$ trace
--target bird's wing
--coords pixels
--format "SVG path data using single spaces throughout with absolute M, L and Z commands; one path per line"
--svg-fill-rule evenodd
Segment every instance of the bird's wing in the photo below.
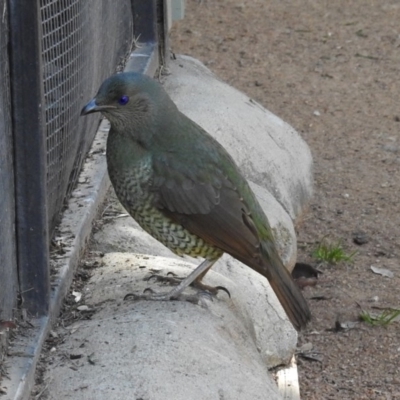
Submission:
M 240 260 L 252 260 L 258 264 L 260 260 L 260 238 L 253 222 L 252 217 L 238 189 L 226 175 L 211 159 L 206 157 L 208 163 L 204 163 L 200 169 L 195 161 L 187 164 L 181 163 L 175 159 L 156 161 L 154 166 L 157 171 L 153 186 L 157 201 L 156 206 L 169 217 L 210 244 L 215 246 Z M 248 191 L 251 191 L 243 178 L 243 183 Z

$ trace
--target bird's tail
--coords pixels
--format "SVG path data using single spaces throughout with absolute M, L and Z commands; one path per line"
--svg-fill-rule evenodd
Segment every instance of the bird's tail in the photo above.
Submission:
M 305 327 L 311 318 L 311 313 L 307 303 L 302 293 L 299 288 L 293 280 L 290 273 L 283 264 L 274 246 L 269 246 L 263 243 L 262 248 L 264 264 L 263 273 L 267 278 L 271 286 L 290 320 L 296 329 L 299 330 L 304 327 Z

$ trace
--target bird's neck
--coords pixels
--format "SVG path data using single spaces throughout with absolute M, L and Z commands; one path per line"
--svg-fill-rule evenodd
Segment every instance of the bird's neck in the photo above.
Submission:
M 121 174 L 121 171 L 125 171 L 134 170 L 140 164 L 144 162 L 150 162 L 151 157 L 149 152 L 140 145 L 137 141 L 133 140 L 129 134 L 118 131 L 116 131 L 113 126 L 110 130 L 107 142 L 107 151 L 106 151 L 108 167 L 111 179 L 113 177 L 114 171 Z

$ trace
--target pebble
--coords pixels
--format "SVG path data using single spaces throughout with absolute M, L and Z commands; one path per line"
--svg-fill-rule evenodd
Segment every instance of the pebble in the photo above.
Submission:
M 353 232 L 353 242 L 358 245 L 362 245 L 368 243 L 369 239 L 366 233 L 362 231 L 355 231 L 357 232 Z

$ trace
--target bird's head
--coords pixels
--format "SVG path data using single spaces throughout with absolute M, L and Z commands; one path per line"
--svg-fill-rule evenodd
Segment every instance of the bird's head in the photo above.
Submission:
M 120 130 L 130 129 L 148 124 L 154 118 L 157 111 L 158 104 L 164 100 L 168 96 L 159 83 L 147 76 L 139 73 L 128 72 L 113 75 L 103 82 L 95 97 L 82 109 L 81 115 L 85 115 L 96 112 L 100 112 L 110 121 L 112 126 Z

